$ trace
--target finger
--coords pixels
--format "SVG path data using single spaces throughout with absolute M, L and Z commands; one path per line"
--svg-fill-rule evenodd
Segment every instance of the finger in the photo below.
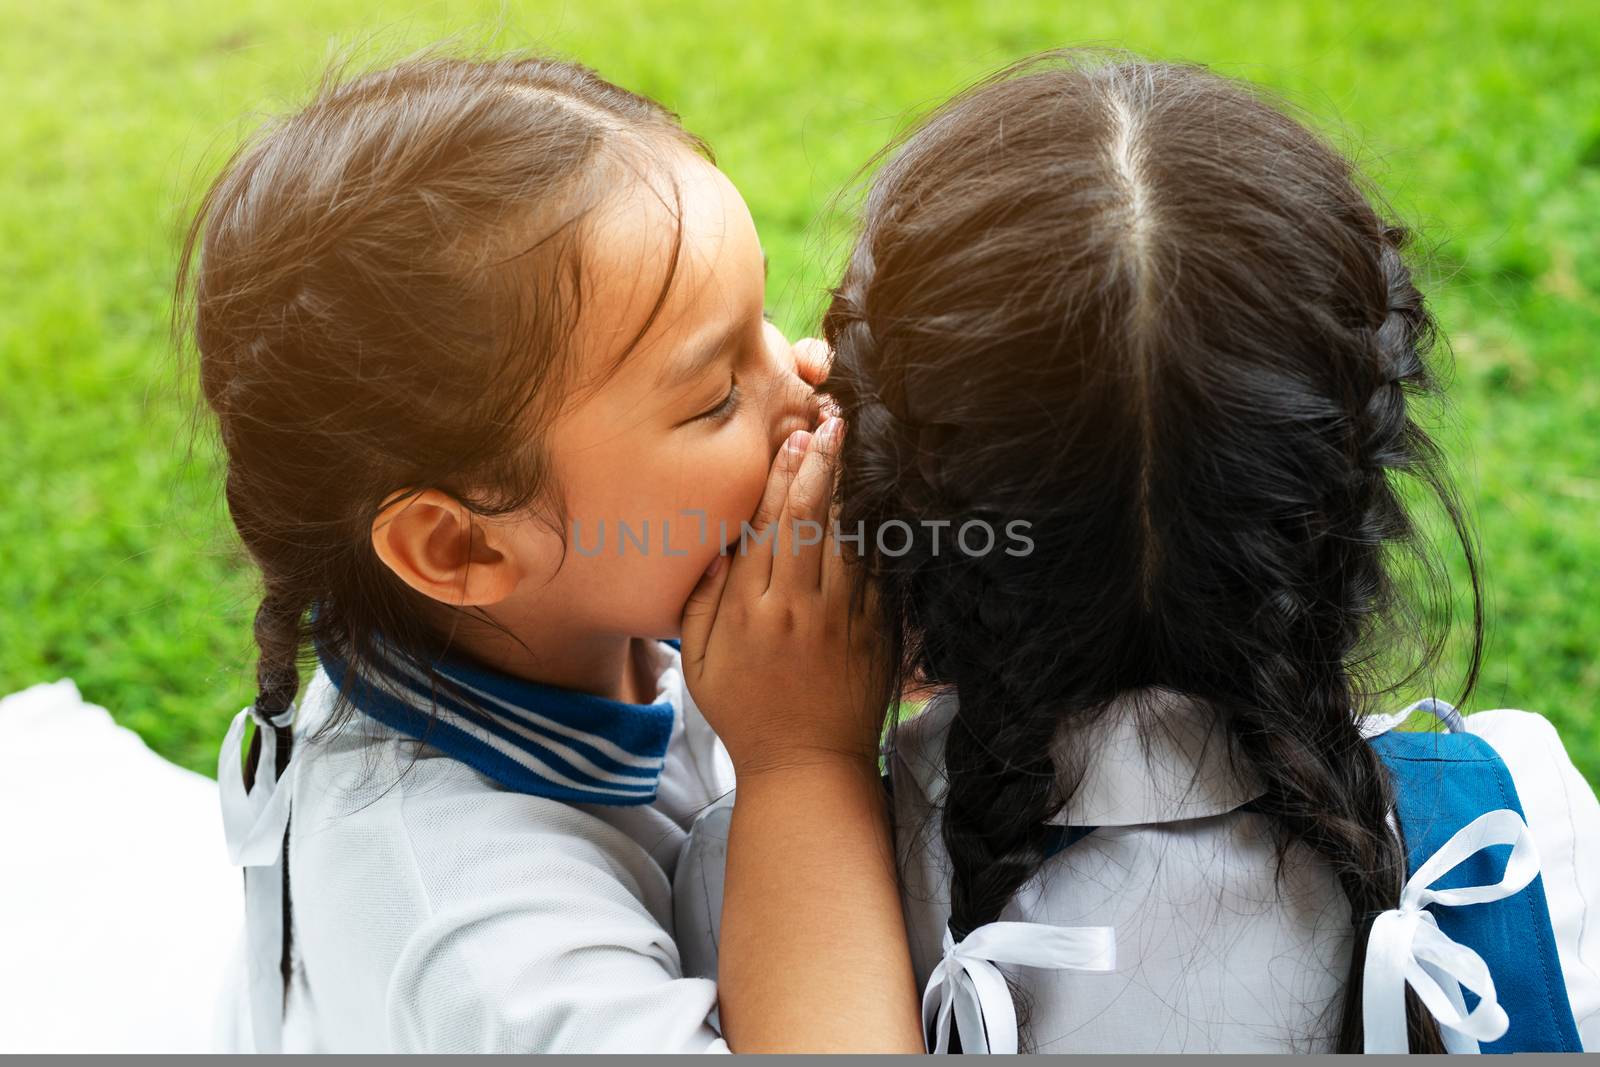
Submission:
M 793 348 L 797 373 L 808 384 L 814 387 L 820 386 L 827 379 L 833 356 L 833 352 L 826 342 L 818 338 L 805 338 L 794 343 Z
M 853 562 L 861 553 L 862 544 L 859 538 L 863 530 L 845 530 L 841 521 L 841 504 L 837 498 L 837 486 L 839 475 L 836 458 L 833 486 L 829 493 L 830 503 L 827 521 L 827 538 L 823 546 L 820 581 L 824 596 L 830 602 L 840 595 L 847 595 L 849 587 L 855 576 Z M 846 542 L 840 535 L 849 538 L 850 551 L 846 552 Z
M 824 554 L 821 563 L 821 586 L 824 594 L 830 601 L 839 596 L 847 595 L 858 566 L 852 556 L 859 552 L 859 547 L 853 539 L 850 543 L 852 552 L 846 550 L 845 544 L 836 534 L 843 533 L 853 538 L 856 531 L 842 529 L 839 523 L 838 508 L 834 507 L 829 513 L 827 538 L 823 546 Z
M 778 552 L 769 588 L 780 587 L 790 593 L 819 589 L 824 543 L 827 539 L 827 519 L 834 481 L 838 444 L 843 425 L 840 419 L 830 418 L 821 425 L 790 486 L 785 512 L 779 522 Z
M 877 608 L 876 586 L 862 557 L 862 544 L 854 539 L 858 531 L 845 529 L 838 524 L 838 507 L 830 515 L 828 536 L 821 565 L 821 584 L 824 597 L 829 605 L 848 601 L 850 614 L 857 619 L 866 618 L 874 625 Z M 836 535 L 841 533 L 850 538 L 848 543 Z
M 791 482 L 810 446 L 813 435 L 807 430 L 796 430 L 786 440 L 773 462 L 762 498 L 750 523 L 751 528 L 759 531 L 775 523 L 783 511 Z
M 775 540 L 792 479 L 809 445 L 812 436 L 808 431 L 796 430 L 787 440 L 774 461 L 762 499 L 749 525 L 753 536 L 746 538 L 742 529 L 737 542 L 728 549 L 735 557 L 731 560 L 728 595 L 750 600 L 759 597 L 768 587 L 776 549 Z
M 680 626 L 681 650 L 686 676 L 697 671 L 702 666 L 730 568 L 728 557 L 718 555 L 701 576 L 685 605 Z

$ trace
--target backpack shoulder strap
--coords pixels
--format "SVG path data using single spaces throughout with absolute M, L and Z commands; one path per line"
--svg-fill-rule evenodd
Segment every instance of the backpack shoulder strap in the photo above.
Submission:
M 1541 877 L 1537 877 L 1520 892 L 1506 898 L 1473 905 L 1432 909 L 1441 931 L 1480 954 L 1488 965 L 1498 998 L 1511 1024 L 1503 1038 L 1480 1046 L 1483 1053 L 1582 1051 L 1561 970 Z M 1523 814 L 1512 778 L 1502 759 L 1485 740 L 1467 732 L 1438 733 L 1391 730 L 1370 740 L 1391 774 L 1411 873 L 1477 816 L 1502 808 Z M 1433 883 L 1442 889 L 1497 881 L 1511 851 L 1507 845 L 1478 852 Z

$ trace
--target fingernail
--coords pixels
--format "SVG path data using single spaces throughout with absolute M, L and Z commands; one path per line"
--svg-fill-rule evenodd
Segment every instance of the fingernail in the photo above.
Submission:
M 793 432 L 787 440 L 785 446 L 788 451 L 797 455 L 803 455 L 808 449 L 812 436 L 810 431 L 802 429 Z
M 832 446 L 837 440 L 843 424 L 841 419 L 836 416 L 830 416 L 823 421 L 816 434 L 815 441 L 819 446 L 824 447 Z

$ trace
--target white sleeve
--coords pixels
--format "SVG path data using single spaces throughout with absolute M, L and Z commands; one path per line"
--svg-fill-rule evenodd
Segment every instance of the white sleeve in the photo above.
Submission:
M 390 1046 L 394 1051 L 557 1052 L 708 1052 L 728 1050 L 710 1021 L 718 999 L 715 981 L 684 977 L 672 931 L 670 888 L 664 875 L 637 843 L 591 816 L 561 804 L 499 794 L 481 799 L 456 835 L 433 830 L 459 808 L 408 799 L 412 846 L 423 861 L 416 869 L 428 899 L 427 915 L 407 935 L 390 972 L 383 1001 Z
M 1543 716 L 1525 711 L 1502 709 L 1475 713 L 1465 718 L 1466 730 L 1485 739 L 1502 758 L 1511 775 L 1541 859 L 1541 875 L 1569 1000 L 1585 1051 L 1600 1051 L 1600 801 L 1568 756 L 1553 726 Z
M 697 818 L 680 854 L 674 878 L 673 897 L 677 941 L 685 974 L 713 979 L 717 977 L 721 918 L 728 843 L 734 796 L 728 793 Z
M 481 899 L 435 915 L 408 944 L 392 976 L 387 1000 L 390 1040 L 396 1052 L 727 1052 L 727 1047 L 708 1020 L 717 1000 L 714 981 L 680 977 L 673 943 L 660 926 L 593 884 L 578 883 L 567 899 L 554 898 L 544 886 L 537 901 L 527 892 Z

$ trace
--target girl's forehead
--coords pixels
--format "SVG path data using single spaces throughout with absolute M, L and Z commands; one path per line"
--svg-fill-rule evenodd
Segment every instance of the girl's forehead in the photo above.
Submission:
M 729 179 L 710 162 L 675 145 L 659 164 L 619 189 L 594 232 L 589 259 L 595 264 L 591 288 L 621 302 L 654 304 L 671 274 L 673 297 L 693 296 L 696 286 L 726 272 L 748 266 L 750 258 L 760 259 L 759 239 L 746 204 Z
M 754 223 L 741 196 L 722 172 L 702 158 L 676 146 L 657 168 L 627 181 L 598 212 L 583 243 L 584 291 L 575 341 L 578 381 L 598 377 L 652 377 L 685 346 L 703 334 L 729 324 L 750 306 L 753 286 L 764 290 L 764 260 Z

